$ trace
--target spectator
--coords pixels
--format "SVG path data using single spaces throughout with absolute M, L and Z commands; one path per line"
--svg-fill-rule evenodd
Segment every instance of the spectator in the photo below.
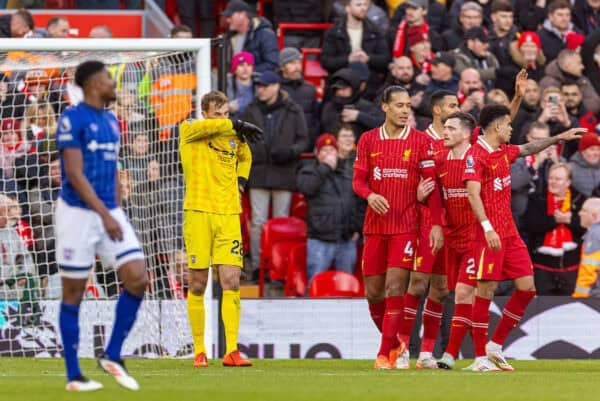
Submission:
M 150 139 L 147 131 L 134 129 L 128 136 L 128 141 L 129 145 L 126 149 L 126 156 L 124 159 L 124 168 L 130 172 L 134 185 L 147 181 L 148 177 L 148 165 L 152 158 L 150 150 Z
M 571 158 L 569 163 L 572 169 L 572 185 L 573 189 L 582 194 L 587 198 L 597 191 L 600 184 L 600 140 L 595 132 L 587 132 L 579 141 L 578 151 Z
M 540 28 L 546 17 L 546 0 L 514 0 L 514 9 L 516 10 L 515 17 L 515 24 L 520 27 L 522 31 L 538 31 Z
M 541 192 L 545 191 L 547 187 L 547 179 L 549 167 L 560 161 L 557 151 L 556 146 L 551 146 L 541 152 L 517 159 L 511 166 L 511 206 L 513 217 L 522 235 L 526 227 L 523 223 L 524 215 L 528 205 L 530 195 L 536 191 Z M 547 124 L 534 121 L 528 127 L 526 137 L 526 142 L 531 142 L 551 137 Z
M 443 31 L 440 26 L 431 26 L 426 20 L 429 16 L 440 15 L 444 15 L 445 11 L 442 5 L 441 10 L 436 7 L 441 5 L 434 0 L 429 7 L 427 0 L 409 0 L 404 2 L 402 6 L 398 8 L 393 18 L 392 27 L 390 31 L 389 42 L 392 47 L 392 56 L 395 58 L 409 55 L 408 35 L 411 28 L 427 34 L 431 39 L 431 43 L 434 50 L 442 50 L 444 45 L 442 39 L 438 33 Z M 427 8 L 431 8 L 429 14 Z
M 496 77 L 496 71 L 499 66 L 498 61 L 494 55 L 488 51 L 489 45 L 489 37 L 485 29 L 480 27 L 470 29 L 465 32 L 465 40 L 461 46 L 453 51 L 456 61 L 454 70 L 457 74 L 461 74 L 464 69 L 469 68 L 474 68 L 479 71 L 480 79 L 484 81 L 486 88 L 491 89 L 494 85 L 494 81 Z
M 585 201 L 579 213 L 582 228 L 588 229 L 583 239 L 583 247 L 581 264 L 578 271 L 575 289 L 572 296 L 577 298 L 600 297 L 600 286 L 598 280 L 598 265 L 600 265 L 600 237 L 599 233 L 600 225 L 600 199 L 596 198 L 592 198 Z
M 227 18 L 228 29 L 231 34 L 231 46 L 234 54 L 244 51 L 253 54 L 255 62 L 255 71 L 259 73 L 266 71 L 275 71 L 278 64 L 278 45 L 276 36 L 269 21 L 262 17 L 256 17 L 251 14 L 251 9 L 244 1 L 238 0 L 230 0 L 222 15 Z
M 389 71 L 386 79 L 383 85 L 378 90 L 375 98 L 377 104 L 381 98 L 381 96 L 386 87 L 394 85 L 401 86 L 407 90 L 412 98 L 420 93 L 418 101 L 416 104 L 419 105 L 426 85 L 430 80 L 429 75 L 415 77 L 415 72 L 410 58 L 406 56 L 402 56 L 394 59 L 389 66 Z
M 135 93 L 125 89 L 117 90 L 117 98 L 111 107 L 114 111 L 119 123 L 122 135 L 125 142 L 127 143 L 130 130 L 133 124 L 144 124 L 146 119 L 144 115 L 137 111 L 138 107 L 137 106 L 136 97 Z
M 215 0 L 177 0 L 177 7 L 182 23 L 192 28 L 192 35 L 195 37 L 211 38 L 214 34 L 215 30 L 215 20 L 214 16 Z M 196 25 L 196 20 L 200 20 L 200 31 L 198 32 Z
M 67 18 L 62 16 L 57 16 L 49 19 L 46 27 L 48 38 L 69 38 L 70 27 L 69 22 Z
M 356 243 L 360 237 L 362 224 L 358 199 L 352 188 L 352 172 L 338 167 L 338 155 L 335 137 L 330 134 L 323 134 L 317 139 L 316 150 L 316 161 L 304 166 L 299 172 L 297 178 L 297 186 L 306 198 L 308 206 L 306 219 L 308 230 L 307 255 L 307 283 L 309 288 L 312 278 L 318 273 L 328 270 L 333 261 L 334 269 L 352 274 L 356 263 Z
M 12 213 L 11 209 L 15 207 L 15 201 L 6 195 L 0 194 L 0 245 L 3 251 L 3 256 L 0 262 L 0 281 L 4 285 L 0 285 L 0 300 L 8 300 L 19 301 L 20 312 L 18 325 L 29 326 L 35 326 L 40 314 L 38 302 L 39 294 L 39 285 L 35 276 L 35 267 L 31 256 L 18 234 L 11 217 Z
M 511 58 L 509 52 L 509 45 L 517 39 L 518 28 L 514 25 L 514 12 L 511 0 L 493 0 L 491 7 L 491 16 L 492 24 L 489 37 L 490 41 L 490 52 L 495 55 L 499 62 L 500 66 L 510 62 Z
M 30 12 L 24 9 L 20 9 L 13 14 L 9 14 L 0 16 L 0 37 L 7 38 L 22 38 L 31 35 L 35 28 L 33 16 Z
M 54 138 L 56 130 L 56 117 L 53 107 L 47 102 L 42 103 L 32 104 L 27 107 L 23 120 L 21 137 L 25 139 L 32 148 L 33 150 L 37 149 L 39 142 L 48 138 Z
M 127 216 L 130 220 L 133 218 L 131 203 L 131 196 L 133 187 L 133 183 L 130 172 L 120 166 L 118 171 L 119 181 L 119 186 L 121 202 L 121 207 L 124 211 Z
M 137 229 L 144 249 L 144 254 L 148 255 L 149 273 L 153 279 L 151 283 L 151 290 L 155 297 L 162 299 L 172 299 L 168 277 L 169 267 L 169 257 L 174 250 L 178 249 L 182 238 L 181 227 L 181 206 L 183 202 L 183 189 L 174 179 L 161 176 L 161 167 L 157 159 L 152 159 L 147 163 L 146 180 L 134 186 L 131 200 L 133 218 L 132 222 Z
M 24 86 L 23 91 L 26 97 L 26 102 L 31 103 L 44 102 L 49 100 L 49 93 L 48 91 L 52 76 L 49 75 L 54 71 L 50 70 L 36 69 L 34 70 L 29 70 L 25 73 L 23 82 Z
M 570 31 L 565 34 L 565 45 L 566 49 L 573 50 L 580 54 L 581 47 L 585 41 L 586 37 L 585 35 L 578 33 L 574 31 Z
M 60 299 L 60 281 L 55 256 L 55 235 L 53 217 L 55 204 L 59 194 L 61 186 L 60 163 L 57 152 L 49 153 L 49 162 L 46 176 L 40 178 L 37 185 L 26 192 L 30 221 L 32 226 L 34 239 L 33 256 L 40 278 L 40 287 L 44 292 L 44 296 L 51 299 Z
M 565 100 L 565 105 L 569 115 L 576 118 L 579 122 L 579 126 L 587 128 L 589 132 L 594 132 L 598 123 L 598 120 L 591 111 L 588 111 L 582 101 L 583 97 L 580 87 L 575 83 L 562 83 L 561 90 Z
M 173 39 L 189 39 L 193 38 L 193 35 L 192 30 L 189 25 L 182 24 L 180 24 L 175 26 L 171 29 L 169 37 Z
M 573 8 L 573 23 L 580 31 L 587 35 L 597 30 L 600 30 L 600 1 L 596 0 L 575 0 Z
M 253 100 L 255 95 L 254 90 L 254 85 L 252 80 L 254 69 L 254 57 L 252 53 L 244 52 L 240 52 L 233 56 L 231 64 L 231 71 L 232 75 L 228 75 L 227 80 L 227 96 L 230 100 L 229 105 L 229 111 L 232 118 L 240 119 L 247 107 Z
M 461 111 L 471 113 L 477 120 L 480 110 L 484 107 L 485 94 L 485 90 L 478 70 L 474 68 L 467 68 L 462 71 L 458 85 L 457 97 L 459 101 Z
M 183 299 L 187 297 L 189 277 L 189 272 L 187 264 L 186 250 L 180 249 L 174 251 L 170 258 L 171 264 L 169 276 L 170 287 L 175 299 Z
M 276 25 L 283 22 L 304 23 L 320 23 L 325 22 L 324 16 L 326 6 L 322 0 L 305 0 L 301 1 L 293 0 L 278 0 L 273 3 L 273 15 Z M 307 48 L 316 48 L 320 47 L 320 42 L 321 32 L 314 30 L 286 30 L 284 37 L 284 47 Z
M 0 72 L 0 119 L 9 118 L 21 118 L 24 112 L 25 96 L 20 92 L 15 92 L 13 87 L 9 84 L 8 79 L 4 73 Z
M 289 216 L 292 193 L 295 189 L 295 173 L 299 164 L 298 155 L 308 149 L 308 134 L 304 115 L 300 106 L 291 100 L 288 94 L 280 89 L 280 77 L 273 72 L 264 71 L 256 81 L 256 98 L 247 108 L 244 120 L 259 126 L 264 132 L 264 138 L 262 142 L 250 145 L 252 152 L 252 166 L 248 184 L 252 212 L 251 223 L 251 254 L 253 270 L 257 271 L 260 259 L 260 239 L 262 228 L 268 217 L 271 203 L 273 217 Z
M 4 192 L 14 193 L 16 189 L 16 184 L 14 180 L 15 176 L 15 159 L 26 154 L 30 148 L 26 141 L 21 137 L 20 121 L 12 118 L 2 119 L 1 125 L 0 170 L 2 174 Z
M 485 96 L 484 104 L 499 104 L 504 106 L 509 107 L 511 102 L 506 94 L 503 90 L 494 88 L 488 92 Z
M 90 38 L 104 39 L 108 39 L 113 37 L 113 33 L 111 29 L 111 28 L 106 25 L 98 25 L 91 28 L 89 35 Z
M 75 84 L 74 77 L 75 67 L 68 67 L 63 70 L 62 79 L 55 79 L 50 82 L 49 93 L 49 102 L 54 108 L 57 115 L 59 115 L 69 106 L 77 105 L 79 103 L 83 100 L 83 92 L 81 88 Z
M 340 124 L 340 126 L 335 135 L 337 146 L 338 159 L 341 167 L 349 169 L 352 171 L 354 162 L 356 157 L 356 137 L 351 125 L 347 123 Z
M 543 78 L 544 74 L 543 68 L 545 63 L 545 58 L 541 48 L 541 43 L 538 35 L 534 32 L 523 32 L 519 37 L 519 39 L 510 43 L 509 48 L 510 59 L 500 65 L 496 72 L 496 78 L 495 86 L 500 89 L 504 90 L 511 98 L 514 94 L 514 86 L 511 79 L 522 69 L 526 69 L 529 78 L 537 82 Z
M 302 66 L 302 54 L 295 48 L 289 47 L 282 49 L 279 55 L 279 66 L 282 78 L 281 85 L 281 89 L 287 92 L 291 99 L 300 106 L 303 110 L 309 136 L 310 148 L 312 148 L 320 131 L 319 128 L 319 104 L 317 100 L 316 88 L 310 83 L 304 80 Z
M 567 163 L 557 163 L 550 167 L 548 177 L 548 188 L 532 195 L 524 217 L 529 239 L 529 249 L 532 256 L 536 291 L 539 296 L 552 295 L 568 296 L 574 291 L 580 259 L 580 239 L 584 231 L 580 226 L 579 213 L 584 200 L 583 195 L 573 193 L 571 189 L 571 169 Z
M 373 0 L 364 0 L 367 8 L 367 14 L 366 18 L 384 35 L 388 32 L 390 24 L 388 16 L 382 8 L 374 4 Z M 345 0 L 336 0 L 333 4 L 333 19 L 335 23 L 346 18 L 345 4 Z
M 567 32 L 571 31 L 575 28 L 571 22 L 571 5 L 569 0 L 554 0 L 549 5 L 547 9 L 547 19 L 544 21 L 542 29 L 538 33 L 541 41 L 545 56 L 549 62 L 555 59 L 561 50 L 565 48 L 565 36 Z
M 321 116 L 321 130 L 325 132 L 335 132 L 341 123 L 350 123 L 353 127 L 354 131 L 358 138 L 364 132 L 382 124 L 384 119 L 383 112 L 374 104 L 360 97 L 359 88 L 359 80 L 350 69 L 344 68 L 333 75 L 330 79 L 330 83 L 328 91 L 331 91 L 331 98 L 323 104 Z
M 461 46 L 464 42 L 464 38 L 466 31 L 471 30 L 469 29 L 482 27 L 483 21 L 483 9 L 479 3 L 472 1 L 468 1 L 461 5 L 458 21 L 453 22 L 452 26 L 442 34 L 445 41 L 445 50 L 452 50 Z
M 413 63 L 417 76 L 430 73 L 431 67 L 431 61 L 434 57 L 430 40 L 429 35 L 423 28 L 423 26 L 411 26 L 408 30 L 407 46 L 409 50 L 409 56 Z
M 596 90 L 596 93 L 600 94 L 600 29 L 587 36 L 586 40 L 582 46 L 581 54 L 585 68 L 584 75 L 589 78 Z
M 416 95 L 411 98 L 411 105 L 420 116 L 431 116 L 430 103 L 430 98 L 436 91 L 446 91 L 456 93 L 458 89 L 459 78 L 453 72 L 455 61 L 454 56 L 449 52 L 439 54 L 432 60 L 431 73 L 431 78 L 425 89 L 422 96 Z
M 582 74 L 584 68 L 580 54 L 573 50 L 564 49 L 560 52 L 557 59 L 548 64 L 545 71 L 546 74 L 540 82 L 540 87 L 542 91 L 550 86 L 559 87 L 565 83 L 574 83 L 578 85 L 581 90 L 583 103 L 586 108 L 594 113 L 600 111 L 600 97 L 596 92 L 590 81 Z
M 517 113 L 513 121 L 513 134 L 511 137 L 511 143 L 519 145 L 525 143 L 525 133 L 522 134 L 524 125 L 534 120 L 538 113 L 538 109 L 540 98 L 540 92 L 539 87 L 536 81 L 528 78 L 525 85 L 525 92 L 521 103 Z
M 367 2 L 363 0 L 345 0 L 346 18 L 338 22 L 330 29 L 325 32 L 321 58 L 322 65 L 331 75 L 339 70 L 346 67 L 353 61 L 358 61 L 368 64 L 370 72 L 370 85 L 378 86 L 380 84 L 379 75 L 385 73 L 390 59 L 388 47 L 383 36 L 373 24 L 366 19 L 367 13 Z

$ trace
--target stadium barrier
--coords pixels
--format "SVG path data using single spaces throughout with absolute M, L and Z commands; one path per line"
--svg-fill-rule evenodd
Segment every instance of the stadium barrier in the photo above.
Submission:
M 275 358 L 280 359 L 317 358 L 372 359 L 378 349 L 379 335 L 371 322 L 365 300 L 355 299 L 259 299 L 244 301 L 239 341 L 241 350 L 253 358 Z M 532 302 L 520 324 L 511 334 L 505 346 L 505 356 L 515 359 L 551 359 L 560 358 L 579 359 L 598 358 L 600 354 L 596 333 L 600 325 L 600 299 L 578 300 L 566 297 L 538 297 Z M 187 320 L 185 300 L 168 301 L 146 301 L 140 310 L 138 320 L 124 346 L 124 355 L 140 357 L 192 357 L 192 345 Z M 61 353 L 58 320 L 59 301 L 45 301 L 41 302 L 41 316 L 28 327 L 21 326 L 22 309 L 19 302 L 0 301 L 0 356 L 58 357 Z M 92 357 L 102 351 L 112 324 L 115 301 L 85 301 L 82 307 L 80 353 L 82 357 Z M 498 298 L 491 306 L 492 315 L 490 333 L 500 317 L 501 309 L 508 298 Z M 464 343 L 462 357 L 472 358 L 471 343 Z M 216 315 L 212 315 L 212 333 L 217 333 Z M 213 336 L 213 351 L 217 341 Z

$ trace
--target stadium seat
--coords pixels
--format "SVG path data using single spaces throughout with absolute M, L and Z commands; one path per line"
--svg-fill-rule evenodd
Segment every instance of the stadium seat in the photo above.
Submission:
M 307 286 L 306 261 L 306 250 L 307 248 L 306 243 L 297 243 L 289 250 L 289 261 L 285 283 L 284 295 L 287 297 L 304 297 L 306 292 Z
M 329 270 L 329 271 L 322 272 L 314 276 L 311 283 L 309 293 L 310 297 L 362 297 L 363 295 L 360 288 L 360 284 L 358 280 L 354 275 L 340 271 Z
M 264 287 L 265 273 L 269 270 L 269 277 L 274 280 L 284 280 L 286 277 L 285 272 L 282 273 L 282 269 L 287 269 L 287 255 L 285 253 L 293 243 L 301 243 L 306 242 L 307 236 L 306 222 L 296 217 L 277 217 L 267 221 L 263 227 L 261 235 L 261 257 L 259 269 L 259 295 L 262 297 L 264 293 Z M 289 244 L 275 247 L 276 243 L 287 243 Z M 271 274 L 270 270 L 275 267 L 275 269 Z
M 354 271 L 354 275 L 358 280 L 360 284 L 361 291 L 364 295 L 364 278 L 362 270 L 362 262 L 363 244 L 361 241 L 357 241 L 356 248 L 357 246 L 357 250 L 356 257 L 357 257 Z
M 307 207 L 307 203 L 305 199 L 303 194 L 299 192 L 294 192 L 292 196 L 291 203 L 290 212 L 290 216 L 296 217 L 305 220 L 306 218 Z

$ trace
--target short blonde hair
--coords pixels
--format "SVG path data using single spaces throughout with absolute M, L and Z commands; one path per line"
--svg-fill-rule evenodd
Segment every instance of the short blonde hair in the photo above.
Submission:
M 554 163 L 549 169 L 548 172 L 548 176 L 549 176 L 551 172 L 560 168 L 562 168 L 566 171 L 567 175 L 567 179 L 571 180 L 572 178 L 572 169 L 570 165 L 566 163 L 560 162 L 556 162 L 558 163 Z

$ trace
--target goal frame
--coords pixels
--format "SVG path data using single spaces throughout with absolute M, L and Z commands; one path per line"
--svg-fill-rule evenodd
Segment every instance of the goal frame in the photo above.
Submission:
M 84 38 L 63 39 L 47 38 L 20 38 L 16 39 L 3 37 L 0 41 L 0 51 L 5 53 L 12 51 L 43 52 L 65 52 L 69 51 L 98 52 L 182 52 L 188 51 L 196 53 L 196 92 L 195 99 L 196 113 L 195 117 L 201 119 L 201 97 L 211 90 L 211 39 L 140 38 L 116 38 L 106 39 Z M 204 339 L 209 357 L 214 358 L 218 347 L 218 339 L 213 338 L 213 308 L 212 297 L 213 293 L 212 278 L 212 269 L 209 268 L 209 278 L 204 296 L 205 308 L 205 332 Z M 213 348 L 213 339 L 217 340 Z

